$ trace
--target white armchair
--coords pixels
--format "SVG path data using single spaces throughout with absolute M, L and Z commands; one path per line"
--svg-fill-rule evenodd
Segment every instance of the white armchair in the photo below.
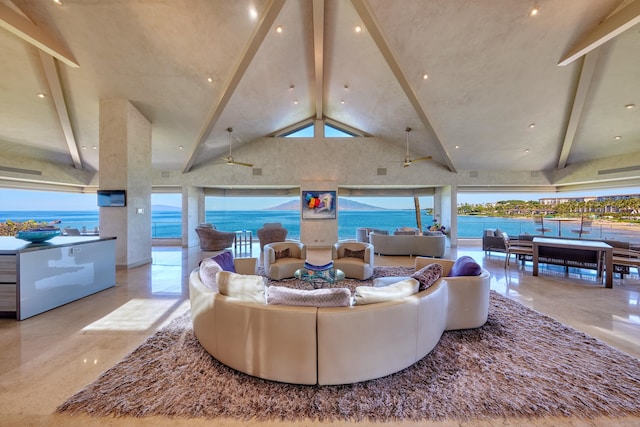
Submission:
M 358 242 L 337 242 L 332 249 L 332 259 L 334 264 L 334 268 L 342 270 L 346 277 L 362 280 L 366 280 L 372 276 L 374 271 L 374 247 L 370 243 Z M 363 254 L 362 258 L 358 255 Z
M 276 280 L 280 280 L 293 277 L 296 270 L 303 268 L 306 258 L 306 247 L 303 243 L 294 241 L 287 241 L 283 242 L 276 242 L 264 245 L 264 266 L 265 274 L 271 279 Z

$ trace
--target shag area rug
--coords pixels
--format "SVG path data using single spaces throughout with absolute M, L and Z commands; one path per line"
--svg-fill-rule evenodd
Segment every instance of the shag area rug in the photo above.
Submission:
M 57 412 L 80 413 L 95 416 L 163 416 L 297 421 L 312 420 L 330 421 L 463 420 L 488 418 L 562 416 L 582 417 L 640 415 L 640 361 L 588 336 L 491 291 L 489 321 L 479 329 L 445 332 L 440 342 L 431 353 L 409 368 L 387 377 L 356 384 L 336 386 L 308 386 L 277 383 L 242 374 L 219 363 L 202 348 L 193 334 L 189 312 L 178 318 L 149 338 L 137 349 L 59 407 Z M 406 274 L 412 270 L 399 268 L 376 268 L 376 275 Z

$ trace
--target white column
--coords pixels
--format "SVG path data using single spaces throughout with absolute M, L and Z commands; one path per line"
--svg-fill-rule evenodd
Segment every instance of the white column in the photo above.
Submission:
M 182 247 L 190 247 L 199 245 L 199 240 L 195 230 L 198 224 L 205 222 L 205 213 L 204 192 L 202 188 L 188 185 L 182 186 Z
M 127 99 L 104 99 L 100 101 L 99 118 L 99 155 L 99 189 L 104 190 L 126 189 L 126 207 L 100 207 L 100 224 L 101 236 L 116 236 L 116 266 L 120 268 L 129 268 L 152 262 L 151 251 L 152 244 L 151 231 L 151 190 L 152 184 L 151 143 L 151 124 Z
M 447 233 L 452 247 L 457 247 L 458 232 L 457 213 L 457 187 L 451 186 L 444 186 L 440 187 L 437 187 L 434 197 L 434 216 L 438 218 L 439 222 L 448 229 Z

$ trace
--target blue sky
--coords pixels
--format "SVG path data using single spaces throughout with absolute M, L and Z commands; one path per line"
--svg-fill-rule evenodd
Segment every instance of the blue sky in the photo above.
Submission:
M 0 211 L 33 210 L 45 210 L 74 211 L 97 210 L 97 194 L 86 194 L 7 189 L 0 189 Z M 536 200 L 540 198 L 549 197 L 589 196 L 619 194 L 640 194 L 640 188 L 624 188 L 615 190 L 597 190 L 568 193 L 527 193 L 523 194 L 509 193 L 460 193 L 458 199 L 458 203 L 486 203 L 512 199 L 529 200 Z M 266 208 L 289 201 L 293 197 L 252 197 L 250 198 L 220 198 L 212 199 L 217 209 L 224 210 L 256 210 Z M 353 197 L 355 201 L 393 209 L 413 209 L 413 197 L 395 197 L 383 198 Z M 158 205 L 181 206 L 181 194 L 152 194 L 152 205 Z M 424 197 L 420 199 L 422 208 L 432 207 L 432 198 Z M 212 207 L 210 202 L 207 208 Z

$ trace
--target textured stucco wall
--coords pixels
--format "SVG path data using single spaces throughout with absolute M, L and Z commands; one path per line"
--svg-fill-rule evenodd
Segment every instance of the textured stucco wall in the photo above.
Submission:
M 151 124 L 129 101 L 120 99 L 100 101 L 100 189 L 110 190 L 125 189 L 127 193 L 127 202 L 125 207 L 100 207 L 100 224 L 101 234 L 107 236 L 116 236 L 116 265 L 120 267 L 131 267 L 151 262 Z

